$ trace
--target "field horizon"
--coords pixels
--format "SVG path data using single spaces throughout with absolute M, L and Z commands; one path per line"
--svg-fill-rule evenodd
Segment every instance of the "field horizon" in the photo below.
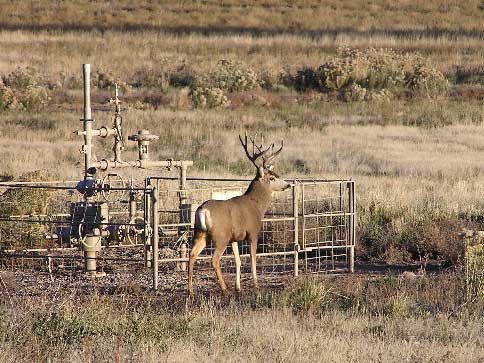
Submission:
M 10 271 L 5 263 L 0 271 L 0 362 L 50 361 L 231 362 L 289 361 L 312 362 L 483 362 L 484 279 L 478 274 L 472 292 L 466 279 L 466 255 L 461 233 L 465 229 L 484 230 L 484 163 L 484 5 L 482 1 L 390 0 L 364 1 L 273 0 L 185 1 L 93 2 L 88 0 L 20 2 L 0 1 L 0 181 L 19 180 L 37 170 L 44 170 L 47 179 L 82 179 L 82 139 L 73 132 L 82 128 L 82 63 L 92 64 L 92 104 L 95 127 L 112 125 L 114 108 L 110 101 L 115 83 L 119 85 L 125 137 L 143 128 L 160 137 L 149 146 L 152 160 L 194 160 L 188 176 L 253 177 L 254 171 L 239 144 L 238 135 L 246 132 L 263 134 L 266 140 L 285 143 L 276 170 L 283 177 L 352 179 L 356 181 L 357 259 L 363 265 L 380 266 L 384 273 L 363 269 L 355 274 L 307 276 L 224 297 L 206 285 L 194 299 L 188 301 L 180 291 L 154 292 L 144 286 L 149 270 L 117 271 L 98 281 L 65 273 L 51 274 L 30 269 Z M 112 158 L 112 139 L 95 139 L 94 152 L 96 159 Z M 126 177 L 169 173 L 164 170 L 124 171 Z M 137 159 L 136 144 L 128 142 L 123 155 L 128 159 Z M 13 204 L 0 196 L 0 217 Z

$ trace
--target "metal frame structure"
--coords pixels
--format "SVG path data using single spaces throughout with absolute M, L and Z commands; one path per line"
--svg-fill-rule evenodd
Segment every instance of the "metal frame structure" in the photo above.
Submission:
M 93 217 L 92 224 L 105 231 L 99 246 L 100 255 L 85 255 L 85 237 L 71 233 L 76 225 L 65 207 L 79 198 L 75 185 L 0 183 L 0 191 L 19 189 L 35 189 L 48 190 L 58 195 L 54 198 L 64 200 L 64 209 L 52 212 L 47 215 L 1 216 L 0 223 L 26 223 L 48 227 L 40 244 L 20 247 L 1 249 L 0 258 L 6 266 L 12 266 L 16 262 L 28 260 L 37 261 L 37 266 L 47 266 L 49 272 L 63 267 L 75 271 L 83 270 L 92 271 L 94 262 L 101 266 L 101 273 L 116 264 L 144 266 L 151 269 L 153 290 L 159 287 L 159 276 L 169 273 L 185 271 L 193 232 L 193 216 L 196 209 L 204 200 L 225 195 L 230 196 L 244 192 L 250 179 L 190 178 L 185 174 L 171 177 L 148 177 L 141 183 L 134 183 L 128 188 L 110 188 L 111 193 L 138 194 L 135 204 L 132 197 L 109 202 L 109 220 L 103 222 Z M 301 273 L 354 272 L 355 222 L 355 183 L 351 180 L 289 180 L 293 186 L 290 190 L 276 194 L 274 200 L 263 221 L 263 227 L 260 234 L 257 254 L 258 272 L 262 280 L 283 275 L 296 277 Z M 209 244 L 197 261 L 196 271 L 212 274 L 210 264 L 212 249 Z M 249 272 L 248 245 L 241 240 L 236 248 L 242 260 L 242 278 Z M 233 250 L 229 248 L 223 259 L 222 266 L 225 273 L 235 273 Z M 78 255 L 79 250 L 84 251 L 84 257 Z M 126 256 L 127 249 L 133 252 Z
M 17 261 L 42 261 L 50 272 L 58 268 L 67 268 L 73 271 L 81 269 L 92 277 L 103 276 L 107 263 L 140 264 L 152 270 L 152 289 L 158 289 L 160 273 L 186 270 L 196 208 L 204 201 L 210 199 L 226 199 L 243 193 L 251 179 L 189 178 L 187 169 L 194 164 L 188 160 L 151 160 L 149 156 L 149 143 L 159 138 L 146 130 L 141 130 L 127 139 L 138 143 L 138 159 L 134 161 L 123 161 L 124 137 L 122 126 L 123 121 L 117 87 L 112 102 L 115 106 L 112 126 L 94 129 L 91 108 L 90 64 L 83 64 L 84 94 L 83 130 L 76 133 L 84 139 L 82 150 L 84 157 L 83 180 L 70 182 L 0 182 L 0 203 L 17 203 L 28 190 L 52 194 L 53 203 L 46 211 L 20 215 L 0 213 L 0 264 L 14 268 Z M 351 180 L 293 180 L 287 180 L 293 185 L 289 191 L 277 193 L 264 218 L 258 246 L 258 270 L 262 276 L 336 271 L 345 270 L 354 271 L 355 221 L 355 183 Z M 150 177 L 129 183 L 121 176 L 109 171 L 124 168 L 138 168 L 143 169 L 166 168 L 165 175 L 174 168 L 179 171 L 176 175 Z M 248 272 L 248 246 L 242 241 L 232 244 L 223 261 L 223 269 L 227 272 L 234 272 L 233 255 L 238 253 L 243 260 L 242 273 Z M 113 137 L 113 159 L 92 160 L 94 137 Z M 198 260 L 197 270 L 209 270 L 207 262 L 211 259 L 212 247 L 208 246 Z M 98 179 L 97 170 L 108 172 L 102 179 Z M 135 252 L 127 256 L 121 252 L 128 249 Z M 37 228 L 27 228 L 18 226 L 37 226 Z

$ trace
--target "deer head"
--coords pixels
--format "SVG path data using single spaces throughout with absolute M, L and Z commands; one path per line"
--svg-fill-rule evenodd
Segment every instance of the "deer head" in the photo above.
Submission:
M 273 170 L 276 157 L 279 155 L 283 148 L 284 144 L 283 139 L 281 142 L 281 147 L 276 151 L 274 151 L 275 144 L 270 145 L 266 148 L 263 147 L 263 137 L 261 136 L 260 144 L 257 143 L 257 134 L 254 138 L 250 137 L 245 132 L 245 137 L 239 136 L 240 141 L 248 158 L 253 164 L 256 167 L 257 171 L 256 179 L 260 182 L 262 186 L 271 192 L 280 191 L 284 190 L 290 187 L 290 184 L 283 179 Z M 248 144 L 250 139 L 252 146 L 252 154 L 249 150 Z

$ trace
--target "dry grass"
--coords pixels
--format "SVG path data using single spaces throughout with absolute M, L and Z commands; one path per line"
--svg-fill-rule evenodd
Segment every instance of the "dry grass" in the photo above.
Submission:
M 99 361 L 180 362 L 184 361 L 221 362 L 295 361 L 302 362 L 326 361 L 331 362 L 373 362 L 378 360 L 388 362 L 415 361 L 480 362 L 483 358 L 481 306 L 461 306 L 459 293 L 454 290 L 459 284 L 454 275 L 438 277 L 424 277 L 415 282 L 393 277 L 370 279 L 360 277 L 301 281 L 277 292 L 264 290 L 257 294 L 246 292 L 243 296 L 198 298 L 185 305 L 184 298 L 157 296 L 143 292 L 106 296 L 95 294 L 79 297 L 74 291 L 59 293 L 49 297 L 14 297 L 2 300 L 0 320 L 0 359 L 5 362 L 50 361 Z
M 161 137 L 152 147 L 152 159 L 194 159 L 195 165 L 190 175 L 250 175 L 252 171 L 238 145 L 237 134 L 244 131 L 263 132 L 268 140 L 284 138 L 287 144 L 278 167 L 282 175 L 357 179 L 360 257 L 395 262 L 415 258 L 425 264 L 429 258 L 455 260 L 458 230 L 464 226 L 483 228 L 483 152 L 482 64 L 484 58 L 482 4 L 478 1 L 333 1 L 261 2 L 236 0 L 220 2 L 183 1 L 139 2 L 134 6 L 128 2 L 14 2 L 0 0 L 0 75 L 4 76 L 20 67 L 33 67 L 52 97 L 49 107 L 41 111 L 0 111 L 0 179 L 16 177 L 29 171 L 46 168 L 57 178 L 76 179 L 81 177 L 80 139 L 71 132 L 81 128 L 80 64 L 91 63 L 95 71 L 102 68 L 125 82 L 143 74 L 207 74 L 222 57 L 240 60 L 257 72 L 275 78 L 282 69 L 294 71 L 304 66 L 315 67 L 333 57 L 340 46 L 392 48 L 400 52 L 419 52 L 448 77 L 454 86 L 448 98 L 342 103 L 329 96 L 284 88 L 241 92 L 230 95 L 231 107 L 223 110 L 193 110 L 185 89 L 168 87 L 157 78 L 152 89 L 129 90 L 123 94 L 125 130 L 129 135 L 144 127 Z M 460 274 L 444 274 L 408 282 L 392 276 L 379 279 L 354 278 L 304 282 L 280 290 L 223 299 L 215 295 L 208 299 L 201 298 L 187 307 L 183 299 L 140 292 L 115 296 L 78 296 L 76 291 L 28 297 L 0 294 L 0 362 L 54 361 L 204 361 L 393 362 L 410 361 L 483 362 L 482 304 L 465 305 Z M 101 102 L 111 95 L 106 90 L 94 90 L 96 126 L 111 124 L 111 114 Z M 96 140 L 96 157 L 110 156 L 110 141 Z M 126 159 L 136 158 L 133 144 L 126 149 Z
M 158 2 L 144 1 L 135 5 L 128 1 L 119 1 L 113 4 L 97 3 L 83 0 L 65 3 L 46 1 L 35 3 L 23 3 L 2 1 L 0 5 L 3 9 L 0 22 L 4 27 L 17 28 L 88 29 L 93 27 L 104 29 L 113 27 L 119 29 L 142 29 L 147 28 L 180 31 L 209 31 L 218 32 L 224 30 L 258 32 L 288 31 L 293 32 L 350 31 L 388 32 L 397 31 L 454 31 L 482 33 L 482 5 L 478 0 L 466 1 L 426 1 L 410 0 L 391 2 L 383 0 L 369 2 L 361 0 L 355 1 L 300 1 L 283 2 L 274 0 L 261 2 L 253 0 L 234 0 L 221 3 L 214 1 L 201 2 L 192 0 L 181 3 L 174 0 Z
M 462 35 L 452 36 L 444 34 L 433 37 L 383 35 L 379 34 L 333 35 L 310 36 L 289 34 L 256 37 L 251 35 L 236 35 L 224 34 L 205 36 L 197 33 L 176 35 L 149 31 L 139 32 L 122 32 L 108 31 L 104 33 L 90 32 L 46 32 L 10 31 L 2 30 L 0 34 L 0 47 L 9 51 L 0 53 L 0 69 L 7 74 L 18 66 L 33 66 L 44 74 L 57 77 L 60 72 L 70 75 L 78 75 L 81 63 L 91 63 L 97 67 L 111 70 L 116 74 L 126 78 L 130 77 L 138 70 L 144 68 L 176 68 L 183 65 L 202 71 L 208 71 L 219 59 L 229 58 L 242 60 L 259 71 L 268 69 L 277 72 L 288 66 L 299 67 L 303 65 L 316 66 L 335 54 L 338 47 L 347 46 L 360 48 L 373 47 L 393 48 L 405 51 L 419 51 L 441 70 L 447 73 L 454 71 L 456 66 L 466 69 L 480 66 L 484 51 L 482 39 Z

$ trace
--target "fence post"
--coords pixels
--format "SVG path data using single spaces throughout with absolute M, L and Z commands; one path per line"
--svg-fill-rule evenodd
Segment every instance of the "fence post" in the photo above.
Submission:
M 298 189 L 298 184 L 295 180 L 293 188 L 293 206 L 294 228 L 294 277 L 297 277 L 299 274 L 299 252 L 300 248 L 299 243 L 299 221 L 298 200 L 299 196 Z
M 179 204 L 180 218 L 180 222 L 184 223 L 185 222 L 191 220 L 191 206 L 192 205 L 188 206 L 187 201 L 187 195 L 186 191 L 187 187 L 187 166 L 183 164 L 179 169 Z M 183 242 L 180 247 L 179 253 L 181 258 L 188 258 L 188 249 L 187 243 Z M 182 261 L 176 264 L 177 271 L 187 271 L 187 266 L 186 262 Z M 179 233 L 189 229 L 189 227 L 183 227 L 179 229 Z M 186 215 L 183 214 L 186 213 Z
M 158 227 L 159 223 L 158 208 L 158 198 L 159 200 L 158 191 L 158 179 L 151 192 L 152 208 L 151 219 L 152 217 L 152 226 L 153 230 L 152 235 L 152 261 L 153 283 L 153 290 L 158 290 L 158 250 L 159 242 Z
M 145 224 L 143 233 L 144 237 L 144 251 L 145 267 L 150 268 L 151 266 L 151 261 L 152 257 L 151 252 L 151 242 L 150 244 L 151 236 L 151 194 L 152 190 L 150 188 L 150 179 L 146 177 L 145 181 L 144 200 L 144 218 Z
M 356 232 L 355 223 L 355 188 L 354 181 L 350 180 L 347 185 L 348 189 L 348 205 L 349 221 L 348 225 L 349 233 L 349 249 L 348 251 L 349 255 L 347 261 L 347 267 L 349 272 L 352 273 L 354 272 L 354 261 L 355 239 L 355 230 Z

